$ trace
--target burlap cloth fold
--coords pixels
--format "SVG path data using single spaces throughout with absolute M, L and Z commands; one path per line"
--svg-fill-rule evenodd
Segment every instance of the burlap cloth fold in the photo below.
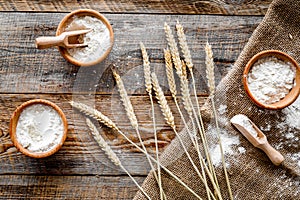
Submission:
M 240 199 L 244 200 L 255 199 L 300 199 L 300 188 L 299 184 L 300 180 L 300 144 L 299 121 L 292 127 L 283 123 L 287 116 L 288 109 L 276 111 L 272 111 L 261 109 L 256 106 L 250 101 L 243 88 L 241 79 L 244 67 L 251 57 L 262 50 L 273 49 L 284 51 L 296 59 L 299 64 L 300 60 L 300 1 L 296 0 L 274 0 L 271 4 L 267 13 L 263 20 L 254 32 L 249 41 L 238 58 L 233 68 L 217 87 L 216 92 L 217 107 L 221 105 L 227 105 L 226 112 L 222 117 L 228 120 L 222 124 L 222 129 L 226 130 L 227 134 L 239 137 L 240 142 L 239 146 L 244 148 L 246 152 L 235 153 L 230 156 L 226 156 L 226 163 L 228 163 L 228 170 L 234 199 Z M 260 127 L 269 127 L 265 132 L 271 145 L 275 146 L 282 153 L 285 158 L 284 162 L 281 166 L 275 167 L 263 152 L 255 148 L 228 122 L 230 118 L 239 113 L 245 114 L 255 123 Z M 204 199 L 206 199 L 206 194 L 202 183 L 197 176 L 176 138 L 163 153 L 161 157 L 162 163 L 175 174 Z M 162 182 L 165 194 L 170 199 L 196 199 L 193 195 L 167 174 L 163 172 L 162 177 Z M 143 189 L 149 194 L 152 199 L 159 199 L 159 189 L 152 173 L 149 173 L 143 184 Z M 221 166 L 217 168 L 217 173 L 224 198 L 227 199 L 226 184 Z M 211 106 L 208 101 L 203 108 L 203 118 L 206 124 L 211 123 Z M 139 191 L 133 199 L 146 199 Z M 188 140 L 186 136 L 185 129 L 181 133 L 183 139 L 188 144 Z M 190 148 L 190 152 L 195 156 L 194 148 Z M 234 149 L 232 150 L 238 152 L 238 150 Z

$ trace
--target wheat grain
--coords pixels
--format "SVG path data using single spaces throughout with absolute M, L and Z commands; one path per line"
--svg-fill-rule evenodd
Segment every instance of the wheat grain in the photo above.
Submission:
M 132 180 L 140 190 L 147 198 L 147 199 L 151 200 L 151 198 L 149 196 L 143 189 L 136 181 L 131 175 L 128 171 L 122 164 L 119 158 L 118 157 L 111 148 L 98 131 L 95 125 L 87 118 L 86 117 L 86 122 L 94 138 L 98 144 L 108 157 L 116 166 L 118 166 L 124 170 L 124 171 Z
M 166 71 L 167 77 L 169 88 L 173 98 L 176 98 L 177 91 L 176 86 L 173 70 L 173 66 L 172 61 L 171 54 L 169 49 L 165 50 L 164 51 L 165 63 L 166 67 Z
M 186 80 L 187 78 L 187 69 L 186 68 L 187 66 L 184 60 L 182 60 L 182 75 Z
M 74 107 L 80 111 L 88 116 L 92 117 L 98 120 L 102 123 L 108 127 L 113 129 L 117 131 L 119 131 L 119 129 L 115 123 L 106 116 L 99 111 L 82 103 L 72 101 L 68 102 Z
M 151 75 L 150 64 L 148 55 L 146 51 L 146 49 L 143 43 L 140 43 L 140 46 L 141 48 L 143 61 L 144 71 L 145 84 L 146 90 L 150 95 L 152 90 Z
M 176 69 L 176 72 L 180 78 L 181 74 L 182 76 L 182 69 L 180 57 L 176 42 L 175 40 L 172 32 L 169 25 L 166 23 L 165 22 L 164 28 L 166 36 L 170 50 L 172 57 L 173 62 Z
M 136 116 L 134 112 L 133 107 L 127 93 L 123 82 L 121 78 L 118 73 L 114 70 L 113 69 L 113 74 L 116 81 L 119 93 L 121 97 L 121 101 L 123 102 L 124 107 L 126 111 L 127 116 L 130 121 L 131 124 L 133 128 L 138 129 L 138 122 Z
M 186 62 L 186 66 L 190 69 L 193 68 L 192 58 L 191 57 L 190 50 L 189 50 L 185 34 L 184 33 L 183 27 L 182 26 L 179 22 L 178 20 L 176 26 L 178 38 L 181 49 L 184 56 L 185 62 Z
M 153 71 L 153 73 L 151 73 L 152 82 L 154 87 L 153 87 L 155 91 L 157 99 L 163 114 L 168 124 L 171 128 L 175 129 L 175 126 L 174 117 L 169 106 L 162 90 L 158 82 L 158 80 L 156 75 Z
M 121 164 L 121 162 L 117 156 L 110 147 L 104 139 L 100 134 L 95 126 L 91 121 L 90 119 L 86 118 L 86 122 L 94 138 L 104 152 L 106 153 L 108 157 L 116 166 L 120 166 Z
M 205 60 L 206 66 L 206 75 L 207 77 L 209 90 L 211 95 L 213 95 L 215 90 L 215 82 L 214 69 L 213 54 L 212 50 L 211 45 L 207 42 L 205 46 L 206 58 L 206 62 Z

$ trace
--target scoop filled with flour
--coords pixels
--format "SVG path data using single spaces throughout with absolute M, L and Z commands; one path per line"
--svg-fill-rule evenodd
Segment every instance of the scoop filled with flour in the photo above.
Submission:
M 109 30 L 103 22 L 95 17 L 89 16 L 84 16 L 82 17 L 74 17 L 70 23 L 69 23 L 65 29 L 66 31 L 83 30 L 91 29 L 91 31 L 86 34 L 80 36 L 79 41 L 87 45 L 87 47 L 83 48 L 73 48 L 67 49 L 68 53 L 75 59 L 82 62 L 89 62 L 93 61 L 97 59 L 105 53 L 110 47 L 111 42 L 110 41 L 110 34 Z

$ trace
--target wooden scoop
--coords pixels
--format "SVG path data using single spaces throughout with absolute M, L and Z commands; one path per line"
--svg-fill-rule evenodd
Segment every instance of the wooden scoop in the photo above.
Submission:
M 89 29 L 87 30 L 82 30 L 70 31 L 64 32 L 58 36 L 48 37 L 42 37 L 36 38 L 35 43 L 37 48 L 40 49 L 51 48 L 49 47 L 60 46 L 66 48 L 72 48 L 85 47 L 89 46 L 83 43 L 82 44 L 78 43 L 70 43 L 70 39 L 75 37 L 79 37 L 79 36 L 87 33 L 91 31 L 93 29 Z
M 278 166 L 279 165 L 283 162 L 284 158 L 281 154 L 281 153 L 276 150 L 268 143 L 267 138 L 259 128 L 246 116 L 242 114 L 237 114 L 239 115 L 236 115 L 230 120 L 233 125 L 246 137 L 249 142 L 250 142 L 256 147 L 264 151 L 267 155 L 274 165 Z

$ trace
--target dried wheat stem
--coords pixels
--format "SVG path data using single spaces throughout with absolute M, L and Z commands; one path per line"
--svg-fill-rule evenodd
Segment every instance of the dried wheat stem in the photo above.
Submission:
M 166 71 L 167 77 L 169 88 L 173 98 L 176 98 L 177 92 L 175 80 L 173 70 L 172 58 L 171 53 L 169 49 L 165 50 L 164 51 L 165 63 L 166 67 Z
M 151 198 L 149 196 L 143 189 L 136 181 L 131 175 L 128 171 L 122 164 L 118 157 L 111 148 L 98 131 L 95 125 L 94 125 L 87 117 L 86 122 L 94 138 L 101 148 L 112 162 L 117 166 L 119 166 L 132 180 L 140 190 L 147 198 L 147 199 L 151 200 Z
M 166 71 L 169 87 L 174 101 L 178 111 L 184 124 L 189 136 L 190 136 L 191 141 L 196 149 L 198 153 L 198 155 L 201 155 L 200 150 L 193 137 L 186 122 L 185 118 L 182 113 L 178 103 L 177 100 L 176 93 L 177 93 L 175 80 L 173 70 L 173 66 L 172 61 L 171 54 L 169 49 L 165 50 L 164 51 L 165 63 L 166 67 Z M 204 181 L 207 193 L 208 193 L 208 199 L 210 199 L 209 188 L 206 179 L 205 171 L 204 171 L 202 162 L 200 162 L 202 171 L 202 174 Z M 183 72 L 187 70 L 183 68 Z
M 233 199 L 230 183 L 227 171 L 226 166 L 223 149 L 222 143 L 220 135 L 220 131 L 218 123 L 217 115 L 215 106 L 214 101 L 215 86 L 214 71 L 213 53 L 212 50 L 211 45 L 207 42 L 205 47 L 206 55 L 206 72 L 208 81 L 208 85 L 211 97 L 212 106 L 217 130 L 217 132 L 219 143 L 221 153 L 222 163 L 223 167 L 228 190 L 229 196 L 231 200 Z
M 184 33 L 183 27 L 182 26 L 179 22 L 178 20 L 176 26 L 178 38 L 181 49 L 184 56 L 184 60 L 185 58 L 186 65 L 189 69 L 193 68 L 193 65 L 191 56 L 190 51 L 188 47 L 186 37 Z
M 161 174 L 160 164 L 159 157 L 159 151 L 158 144 L 156 127 L 155 116 L 154 105 L 152 97 L 152 90 L 151 71 L 150 64 L 148 55 L 145 47 L 143 43 L 139 43 L 141 48 L 143 61 L 144 71 L 145 84 L 146 90 L 149 96 L 151 103 L 152 116 L 153 126 L 154 136 L 155 144 L 155 148 L 157 163 L 157 180 L 160 192 L 160 198 L 161 200 L 166 199 L 166 197 L 163 191 L 162 185 Z
M 211 46 L 207 41 L 205 48 L 206 56 L 206 62 L 205 60 L 206 66 L 206 75 L 207 77 L 209 90 L 211 95 L 213 95 L 215 90 L 214 66 L 213 58 L 213 54 Z
M 116 124 L 109 119 L 109 118 L 104 115 L 99 111 L 88 106 L 82 103 L 72 101 L 68 102 L 74 107 L 79 110 L 83 113 L 98 120 L 102 123 L 108 127 L 113 129 L 117 131 L 119 131 L 119 130 Z
M 185 146 L 181 138 L 177 132 L 175 126 L 174 118 L 172 113 L 168 105 L 164 95 L 160 86 L 159 85 L 157 78 L 155 74 L 156 73 L 151 73 L 152 77 L 153 87 L 155 91 L 156 95 L 156 97 L 161 108 L 163 115 L 164 115 L 168 125 L 172 128 L 179 141 L 192 165 L 200 178 L 201 181 L 206 185 L 208 192 L 210 191 L 208 187 L 206 179 L 202 176 L 199 170 L 192 159 Z M 203 159 L 202 157 L 199 159 Z M 203 167 L 202 170 L 203 172 Z
M 161 109 L 167 123 L 171 128 L 176 129 L 174 119 L 174 117 L 169 106 L 161 88 L 159 85 L 157 77 L 155 73 L 154 72 L 150 74 L 152 75 L 151 76 L 153 85 L 156 95 L 157 100 L 158 98 L 159 105 Z
M 146 91 L 149 93 L 153 92 L 152 91 L 151 74 L 149 58 L 145 47 L 143 43 L 140 43 L 140 45 L 142 53 L 143 60 L 144 72 L 145 83 Z
M 139 130 L 138 126 L 138 122 L 136 116 L 134 112 L 133 107 L 130 100 L 128 96 L 122 80 L 120 76 L 118 75 L 116 71 L 113 70 L 113 74 L 115 78 L 120 96 L 121 96 L 121 101 L 122 101 L 126 111 L 126 113 L 130 121 L 132 126 L 135 130 L 138 138 L 140 142 L 142 147 L 146 153 L 147 154 L 145 154 L 148 161 L 156 179 L 157 180 L 158 180 L 157 173 L 156 175 L 155 169 L 149 157 L 149 155 L 145 146 L 142 140 Z
M 165 171 L 178 182 L 182 185 L 189 191 L 198 199 L 201 199 L 201 197 L 197 194 L 189 187 L 179 178 L 175 175 L 169 170 L 167 168 L 160 164 L 160 167 Z M 157 160 L 151 156 L 145 151 L 141 148 L 124 134 L 118 127 L 117 129 L 113 129 L 115 130 L 122 136 L 132 145 L 146 156 L 148 155 L 151 160 L 156 163 L 157 163 Z M 99 120 L 99 116 L 95 114 L 97 110 L 85 105 L 88 109 L 87 110 L 89 112 L 85 113 L 86 110 L 82 110 L 79 107 L 78 109 L 85 114 L 97 120 L 98 120 L 105 125 L 107 125 L 107 123 L 103 123 L 103 119 L 100 119 Z M 105 115 L 105 117 L 104 119 L 108 119 Z
M 166 36 L 170 50 L 172 57 L 173 62 L 176 69 L 176 73 L 180 76 L 182 75 L 182 69 L 181 62 L 177 45 L 172 32 L 169 25 L 166 23 L 165 22 L 164 28 Z
M 194 75 L 193 74 L 193 65 L 191 56 L 187 43 L 185 35 L 183 29 L 182 25 L 178 22 L 177 21 L 176 28 L 180 46 L 182 51 L 188 68 L 192 77 L 192 81 L 193 89 L 197 107 L 198 112 L 198 116 L 196 113 L 193 107 L 191 106 L 192 110 L 192 113 L 188 114 L 191 116 L 193 112 L 195 119 L 196 117 L 196 122 L 199 130 L 205 153 L 205 154 L 207 158 L 210 170 L 214 175 L 214 177 L 216 177 L 214 169 L 211 162 L 210 156 L 208 152 L 208 147 L 203 123 L 202 119 L 198 100 L 196 92 Z M 192 101 L 189 96 L 186 94 L 187 101 L 189 101 L 192 106 Z M 183 86 L 183 90 L 186 90 L 186 86 Z M 217 179 L 215 179 L 215 180 L 218 186 L 218 184 Z M 183 80 L 186 81 L 187 83 L 187 80 Z M 186 79 L 185 76 L 184 79 Z M 200 125 L 199 123 L 200 120 Z
M 138 122 L 135 114 L 130 100 L 128 96 L 123 82 L 121 78 L 118 73 L 114 70 L 113 69 L 113 74 L 116 81 L 119 93 L 125 109 L 126 111 L 127 117 L 128 117 L 133 128 L 138 129 Z

